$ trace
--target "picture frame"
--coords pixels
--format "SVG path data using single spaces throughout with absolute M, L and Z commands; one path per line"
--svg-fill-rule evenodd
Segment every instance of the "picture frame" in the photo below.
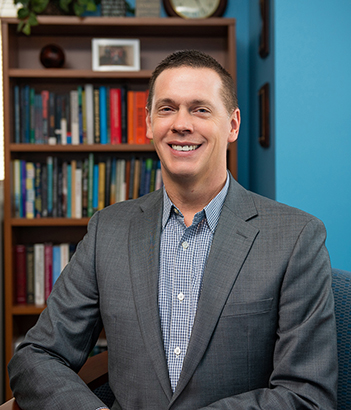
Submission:
M 269 148 L 270 144 L 270 88 L 269 83 L 265 83 L 260 89 L 258 93 L 259 101 L 259 141 L 260 145 L 264 148 Z
M 92 39 L 92 67 L 93 71 L 140 71 L 140 41 L 137 39 Z

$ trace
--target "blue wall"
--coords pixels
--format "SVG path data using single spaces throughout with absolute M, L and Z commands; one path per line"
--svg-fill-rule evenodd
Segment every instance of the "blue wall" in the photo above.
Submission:
M 275 124 L 275 135 L 276 199 L 305 210 L 322 219 L 326 226 L 328 235 L 327 243 L 333 266 L 351 270 L 351 241 L 350 237 L 351 225 L 351 118 L 351 2 L 347 0 L 311 0 L 307 2 L 303 0 L 279 0 L 274 2 L 275 74 L 275 94 L 274 98 Z

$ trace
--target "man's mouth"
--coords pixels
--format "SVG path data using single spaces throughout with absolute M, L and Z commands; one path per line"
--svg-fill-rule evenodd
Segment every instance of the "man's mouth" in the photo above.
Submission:
M 173 144 L 171 145 L 172 149 L 179 151 L 192 151 L 197 149 L 200 145 L 177 145 Z

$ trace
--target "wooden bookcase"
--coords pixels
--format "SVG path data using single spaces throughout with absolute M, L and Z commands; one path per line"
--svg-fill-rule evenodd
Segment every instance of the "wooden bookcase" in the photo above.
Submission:
M 89 83 L 107 84 L 112 81 L 123 81 L 135 87 L 141 86 L 146 87 L 152 71 L 156 64 L 169 53 L 176 50 L 194 48 L 208 52 L 224 65 L 236 80 L 235 19 L 214 18 L 199 20 L 185 20 L 178 18 L 107 18 L 93 17 L 81 19 L 74 17 L 43 17 L 38 18 L 40 24 L 32 29 L 32 34 L 28 37 L 17 32 L 18 20 L 10 18 L 1 18 L 3 55 L 4 126 L 5 136 L 5 188 L 4 233 L 5 311 L 5 361 L 7 365 L 13 354 L 14 341 L 28 330 L 36 321 L 38 316 L 45 306 L 25 305 L 15 305 L 14 300 L 15 281 L 14 272 L 13 247 L 18 243 L 79 241 L 85 233 L 88 219 L 48 218 L 32 219 L 14 218 L 12 198 L 13 186 L 11 161 L 15 159 L 36 160 L 51 155 L 74 158 L 92 152 L 104 155 L 120 153 L 149 153 L 155 155 L 152 145 L 66 145 L 14 144 L 14 102 L 13 89 L 15 85 L 28 84 L 39 87 L 56 88 L 81 85 Z M 91 70 L 92 64 L 91 42 L 92 38 L 140 39 L 141 70 L 136 72 L 95 72 Z M 39 54 L 42 47 L 51 43 L 58 44 L 64 49 L 66 60 L 65 67 L 60 69 L 44 69 L 39 60 Z M 237 159 L 236 145 L 232 143 L 228 150 L 228 167 L 236 178 Z M 11 396 L 6 371 L 6 396 L 8 400 Z

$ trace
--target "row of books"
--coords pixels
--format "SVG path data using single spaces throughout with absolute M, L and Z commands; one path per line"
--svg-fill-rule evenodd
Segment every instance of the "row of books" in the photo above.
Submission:
M 53 244 L 49 243 L 21 244 L 14 245 L 15 279 L 15 304 L 25 304 L 44 305 L 51 292 L 53 286 L 62 271 L 67 264 L 75 250 L 75 245 L 67 243 Z
M 12 160 L 13 172 L 13 215 L 17 218 L 26 218 L 57 217 L 74 218 L 91 217 L 96 211 L 114 203 L 130 199 L 134 199 L 160 188 L 162 184 L 162 180 L 159 160 L 147 157 L 141 158 L 132 157 L 128 159 L 112 157 L 95 158 L 95 154 L 90 153 L 88 157 L 81 160 L 64 160 L 55 156 L 47 156 L 45 162 L 34 162 L 18 159 Z
M 118 144 L 122 143 L 137 144 L 146 144 L 150 142 L 146 137 L 145 109 L 148 91 L 135 91 L 127 90 L 126 86 L 111 86 L 86 84 L 66 92 L 59 93 L 48 90 L 39 91 L 28 85 L 20 86 L 14 85 L 14 143 L 53 144 L 71 144 L 75 145 L 84 144 Z

